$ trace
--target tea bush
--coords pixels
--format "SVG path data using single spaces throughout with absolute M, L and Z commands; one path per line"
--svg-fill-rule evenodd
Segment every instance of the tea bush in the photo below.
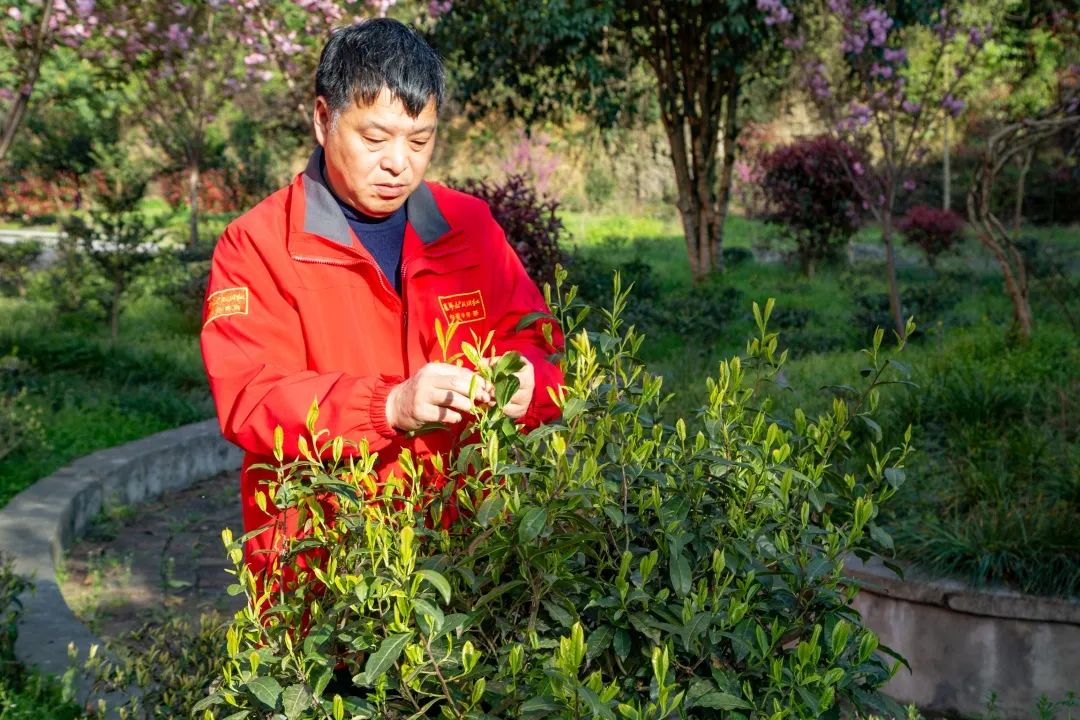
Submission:
M 1075 370 L 1080 354 L 1074 334 L 1066 328 L 1045 327 L 1027 345 L 1010 342 L 995 328 L 970 333 L 962 339 L 948 337 L 940 349 L 925 343 L 914 365 L 914 379 L 923 390 L 906 395 L 890 405 L 883 426 L 915 425 L 921 445 L 929 451 L 918 458 L 911 474 L 916 480 L 906 487 L 901 501 L 890 507 L 897 517 L 890 519 L 905 557 L 944 575 L 957 577 L 973 585 L 1004 584 L 1024 592 L 1069 597 L 1080 593 L 1080 538 L 1075 530 L 1080 519 L 1080 455 L 1076 445 L 1080 436 L 1079 385 Z
M 737 288 L 723 285 L 718 278 L 712 278 L 701 284 L 671 290 L 662 287 L 660 278 L 649 263 L 636 256 L 616 266 L 620 276 L 633 287 L 634 304 L 625 309 L 623 319 L 654 340 L 673 334 L 690 346 L 706 346 L 714 342 L 733 317 L 738 315 L 743 299 Z M 595 253 L 577 253 L 570 259 L 569 276 L 578 289 L 578 296 L 588 305 L 604 304 L 610 291 L 608 271 L 602 259 Z M 590 330 L 600 329 L 602 318 L 594 316 L 584 319 Z
M 722 362 L 711 379 L 698 433 L 666 415 L 663 382 L 635 360 L 644 338 L 622 324 L 627 298 L 616 275 L 615 303 L 598 331 L 581 328 L 588 311 L 557 286 L 552 304 L 568 339 L 561 420 L 524 433 L 498 409 L 516 390 L 514 355 L 481 370 L 496 384 L 497 407 L 478 409 L 455 456 L 420 459 L 404 451 L 399 458 L 404 474 L 376 487 L 368 448 L 318 430 L 318 407 L 313 405 L 296 459 L 285 457 L 283 433 L 275 433 L 277 477 L 257 500 L 291 512 L 301 535 L 286 541 L 269 584 L 255 579 L 243 563 L 242 539 L 223 534 L 238 579 L 229 592 L 248 596 L 227 632 L 227 660 L 210 694 L 195 707 L 204 717 L 289 718 L 646 718 L 751 717 L 819 717 L 842 709 L 903 714 L 877 691 L 899 664 L 885 661 L 876 637 L 848 605 L 859 585 L 843 575 L 844 557 L 892 545 L 877 521 L 878 510 L 903 481 L 908 439 L 888 451 L 871 442 L 868 464 L 852 462 L 852 424 L 872 427 L 881 384 L 892 381 L 896 367 L 881 349 L 882 332 L 867 351 L 862 390 L 839 386 L 830 409 L 811 419 L 798 410 L 788 421 L 774 416 L 759 387 L 776 376 L 785 359 L 767 325 L 773 302 L 753 310 L 758 330 L 744 357 Z M 488 345 L 476 338 L 448 358 L 480 366 Z M 448 530 L 438 521 L 450 502 L 463 512 Z M 438 491 L 423 480 L 434 472 L 449 481 Z

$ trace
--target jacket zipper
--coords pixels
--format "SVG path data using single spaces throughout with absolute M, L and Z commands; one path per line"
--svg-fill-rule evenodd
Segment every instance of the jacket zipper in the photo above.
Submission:
M 307 263 L 340 266 L 348 266 L 358 263 L 368 265 L 374 269 L 381 286 L 388 296 L 398 297 L 402 310 L 402 337 L 401 348 L 404 373 L 405 378 L 410 376 L 408 352 L 408 314 L 405 293 L 407 263 L 403 261 L 401 275 L 402 294 L 400 296 L 388 286 L 386 279 L 381 269 L 374 263 L 360 256 L 356 261 L 339 261 L 323 258 L 306 256 L 292 255 L 293 260 Z
M 403 259 L 401 269 L 401 276 L 400 280 L 401 286 L 402 320 L 402 342 L 401 346 L 404 375 L 407 378 L 411 376 L 408 348 L 408 315 L 407 292 L 407 272 L 408 262 Z

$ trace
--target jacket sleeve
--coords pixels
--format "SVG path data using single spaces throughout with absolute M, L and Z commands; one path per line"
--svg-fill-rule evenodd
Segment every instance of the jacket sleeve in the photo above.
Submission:
M 493 241 L 492 257 L 497 258 L 494 267 L 503 285 L 495 299 L 494 346 L 498 354 L 517 351 L 533 365 L 535 376 L 535 386 L 531 404 L 521 421 L 528 428 L 557 419 L 562 412 L 551 395 L 557 394 L 564 380 L 563 373 L 551 356 L 563 351 L 564 339 L 558 324 L 551 318 L 538 319 L 524 327 L 518 327 L 524 317 L 532 313 L 551 314 L 541 293 L 526 271 L 516 253 L 507 241 L 502 228 L 491 218 Z M 550 328 L 550 343 L 545 335 L 544 326 Z
M 306 418 L 313 399 L 319 403 L 318 427 L 356 442 L 365 437 L 372 452 L 387 446 L 398 434 L 386 421 L 385 404 L 388 391 L 403 378 L 387 376 L 359 377 L 340 372 L 315 372 L 307 368 L 305 343 L 299 315 L 289 292 L 271 271 L 259 249 L 244 230 L 230 226 L 219 241 L 212 260 L 201 342 L 204 363 L 224 437 L 249 452 L 266 456 L 272 455 L 275 427 L 283 427 L 285 457 L 296 457 L 298 436 L 307 436 Z

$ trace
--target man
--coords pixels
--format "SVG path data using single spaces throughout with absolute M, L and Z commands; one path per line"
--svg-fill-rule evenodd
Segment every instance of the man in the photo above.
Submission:
M 245 532 L 268 527 L 248 542 L 245 562 L 261 579 L 285 536 L 297 532 L 289 517 L 270 506 L 260 510 L 255 497 L 273 474 L 250 466 L 273 461 L 274 427 L 283 427 L 286 458 L 295 457 L 311 401 L 319 401 L 319 425 L 352 441 L 366 440 L 371 451 L 379 453 L 381 479 L 397 470 L 396 458 L 405 447 L 421 458 L 451 450 L 473 403 L 469 396 L 474 370 L 442 362 L 434 324 L 458 323 L 450 354 L 475 333 L 482 338 L 493 331 L 496 353 L 519 352 L 527 362 L 519 373 L 520 387 L 504 410 L 528 426 L 558 416 L 547 390 L 561 383 L 560 370 L 547 359 L 562 340 L 555 328 L 548 343 L 539 324 L 518 330 L 522 316 L 547 308 L 483 201 L 422 180 L 434 150 L 438 112 L 444 91 L 442 66 L 435 52 L 407 27 L 387 18 L 336 30 L 323 50 L 316 76 L 314 128 L 318 146 L 303 173 L 228 226 L 215 249 L 202 331 L 203 357 L 224 435 L 246 451 L 240 482 Z M 443 422 L 447 429 L 412 437 L 407 433 L 429 422 Z M 493 388 L 478 382 L 475 401 L 491 403 Z

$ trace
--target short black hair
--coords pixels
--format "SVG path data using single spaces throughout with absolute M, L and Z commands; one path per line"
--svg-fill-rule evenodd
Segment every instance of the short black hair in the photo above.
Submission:
M 409 26 L 390 18 L 376 18 L 334 30 L 323 49 L 315 78 L 315 94 L 324 98 L 334 114 L 344 111 L 352 102 L 370 105 L 385 87 L 401 102 L 410 116 L 416 118 L 433 99 L 437 111 L 444 96 L 444 70 L 438 54 Z

